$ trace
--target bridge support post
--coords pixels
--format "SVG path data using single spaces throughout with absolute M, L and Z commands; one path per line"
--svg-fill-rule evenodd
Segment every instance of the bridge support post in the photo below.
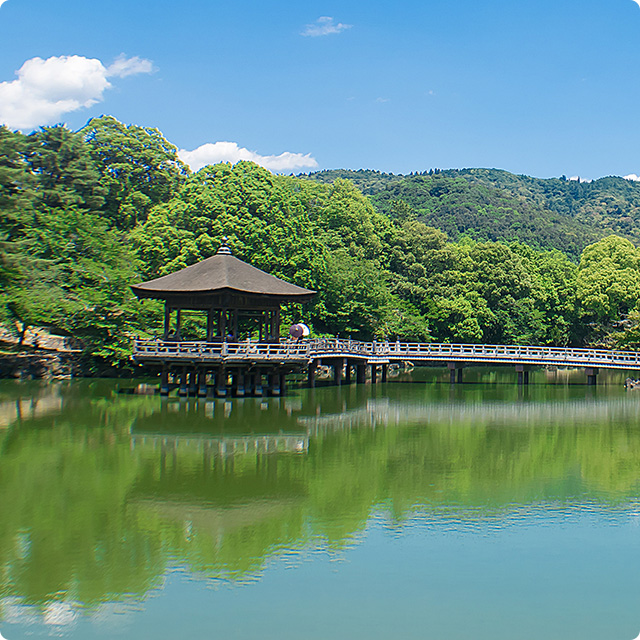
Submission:
M 529 372 L 530 368 L 528 365 L 516 364 L 516 369 L 518 380 L 518 385 L 529 385 Z
M 362 364 L 356 364 L 356 384 L 364 384 L 366 381 L 366 365 Z
M 161 396 L 168 396 L 169 392 L 169 374 L 167 366 L 163 364 L 162 368 L 160 386 L 160 392 Z
M 584 370 L 587 376 L 587 384 L 594 387 L 597 383 L 597 376 L 599 372 L 598 368 L 592 367 L 588 367 Z
M 188 394 L 190 397 L 194 397 L 197 395 L 198 381 L 198 372 L 196 367 L 194 367 L 189 374 L 188 383 Z
M 281 372 L 279 375 L 280 392 L 280 396 L 285 396 L 286 394 L 286 374 Z
M 388 372 L 388 365 L 384 363 L 381 367 L 381 380 L 382 384 L 387 382 Z
M 377 366 L 376 364 L 372 364 L 370 365 L 371 377 L 371 384 L 376 384 L 377 380 Z
M 263 377 L 262 373 L 259 369 L 258 372 L 254 374 L 254 396 L 262 396 L 264 392 L 263 385 Z
M 212 399 L 215 395 L 215 373 L 209 369 L 209 371 L 205 370 L 205 383 L 207 392 L 206 399 Z
M 312 362 L 308 364 L 307 371 L 307 382 L 309 388 L 315 388 L 316 379 L 317 365 L 317 361 L 313 360 Z
M 198 375 L 198 397 L 206 397 L 207 393 L 206 377 L 207 373 L 205 368 L 200 368 Z
M 219 367 L 215 377 L 215 385 L 216 389 L 215 393 L 216 397 L 225 397 L 227 394 L 227 373 L 224 367 Z
M 188 375 L 186 366 L 183 366 L 181 372 L 180 379 L 179 396 L 186 397 L 188 392 L 187 379 L 187 375 Z
M 351 383 L 351 364 L 349 360 L 347 358 L 346 362 L 345 371 L 345 384 L 350 385 Z
M 450 375 L 450 384 L 461 384 L 463 381 L 463 369 L 464 365 L 459 362 L 448 362 L 447 365 Z
M 237 397 L 244 397 L 245 393 L 245 384 L 244 375 L 242 371 L 237 371 L 233 376 L 233 395 Z
M 255 395 L 255 373 L 247 373 L 245 376 L 245 395 L 250 396 Z
M 334 385 L 340 386 L 342 383 L 342 372 L 344 365 L 344 358 L 340 358 L 336 360 L 333 365 L 334 381 Z
M 272 372 L 268 374 L 268 395 L 273 396 L 280 396 L 280 378 L 278 373 Z

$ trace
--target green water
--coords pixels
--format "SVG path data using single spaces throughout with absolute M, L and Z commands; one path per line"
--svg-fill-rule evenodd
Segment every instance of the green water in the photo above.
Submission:
M 37 637 L 163 639 L 425 638 L 434 640 L 633 639 L 640 633 L 640 391 L 623 391 L 624 373 L 601 375 L 596 389 L 585 386 L 583 373 L 534 371 L 529 388 L 517 388 L 512 370 L 465 370 L 465 385 L 450 387 L 446 371 L 420 371 L 390 384 L 293 390 L 287 398 L 188 401 L 122 393 L 123 382 L 0 383 L 0 632 L 8 640 Z

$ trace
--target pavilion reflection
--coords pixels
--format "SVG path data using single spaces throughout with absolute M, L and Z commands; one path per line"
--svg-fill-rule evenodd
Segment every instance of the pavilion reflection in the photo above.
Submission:
M 269 403 L 249 399 L 233 401 L 174 401 L 163 398 L 158 411 L 136 418 L 131 428 L 131 442 L 133 447 L 151 447 L 159 451 L 161 461 L 165 466 L 167 456 L 175 457 L 185 450 L 199 452 L 202 456 L 204 465 L 211 465 L 214 458 L 241 455 L 262 455 L 278 453 L 307 453 L 309 446 L 308 434 L 301 431 L 292 413 L 291 402 L 275 398 Z

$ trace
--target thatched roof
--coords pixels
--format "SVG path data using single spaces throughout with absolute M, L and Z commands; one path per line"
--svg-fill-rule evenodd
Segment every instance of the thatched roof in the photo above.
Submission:
M 284 281 L 246 263 L 233 256 L 225 242 L 220 248 L 216 255 L 176 272 L 131 287 L 136 296 L 143 298 L 163 298 L 175 295 L 192 295 L 228 292 L 275 297 L 285 300 L 299 300 L 311 298 L 316 292 Z

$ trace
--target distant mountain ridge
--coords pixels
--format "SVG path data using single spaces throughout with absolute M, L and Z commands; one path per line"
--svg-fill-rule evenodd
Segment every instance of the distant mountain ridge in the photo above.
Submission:
M 465 236 L 484 240 L 519 241 L 545 249 L 556 248 L 576 258 L 585 246 L 612 233 L 628 238 L 640 245 L 640 184 L 620 177 L 607 177 L 589 182 L 559 178 L 540 179 L 495 169 L 462 169 L 458 170 L 431 170 L 427 172 L 398 175 L 370 170 L 328 170 L 300 176 L 323 183 L 330 183 L 339 178 L 350 180 L 369 197 L 377 209 L 393 218 L 399 215 L 413 215 L 423 222 L 447 233 L 453 241 Z

